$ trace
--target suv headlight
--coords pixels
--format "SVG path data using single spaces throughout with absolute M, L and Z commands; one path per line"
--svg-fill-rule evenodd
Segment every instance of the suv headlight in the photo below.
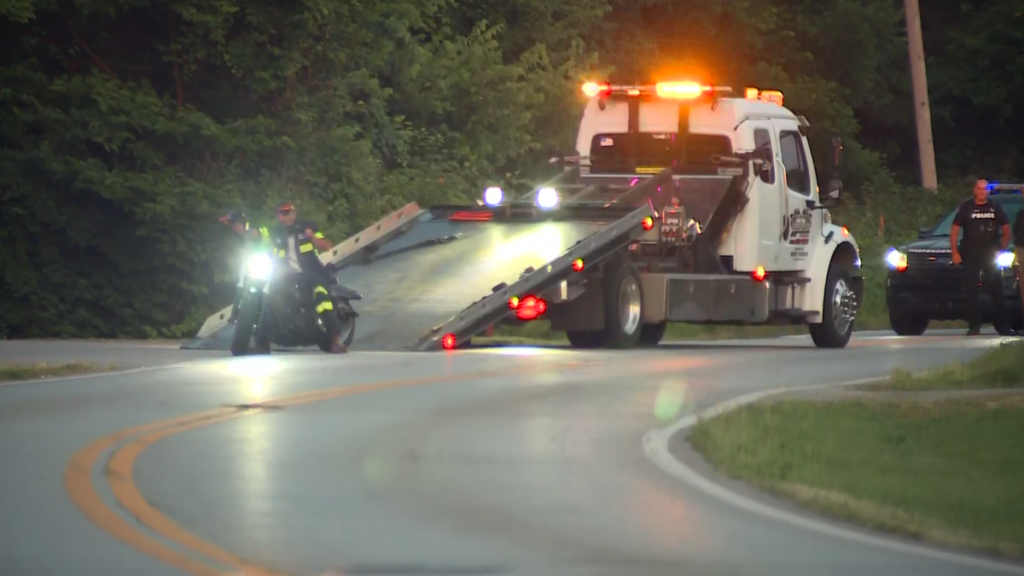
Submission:
M 1002 251 L 997 255 L 996 260 L 996 264 L 999 268 L 1004 269 L 1012 267 L 1015 261 L 1016 257 L 1014 253 L 1009 251 Z
M 895 249 L 890 249 L 885 257 L 887 265 L 891 268 L 901 272 L 907 269 L 908 262 L 907 259 L 907 255 Z
M 267 280 L 271 275 L 273 264 L 269 255 L 262 253 L 251 254 L 247 261 L 247 272 L 249 277 L 256 280 Z

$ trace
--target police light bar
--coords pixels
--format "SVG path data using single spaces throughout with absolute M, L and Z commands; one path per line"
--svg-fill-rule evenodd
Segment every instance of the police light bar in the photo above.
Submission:
M 656 96 L 667 99 L 688 100 L 696 99 L 704 95 L 711 95 L 719 93 L 732 93 L 731 87 L 706 85 L 690 81 L 674 81 L 640 85 L 625 85 L 611 84 L 607 82 L 587 82 L 582 85 L 582 92 L 588 97 L 629 96 L 633 97 L 646 96 Z
M 1024 192 L 1024 184 L 1011 184 L 989 183 L 987 189 L 991 192 L 1001 192 L 1020 193 Z
M 747 87 L 745 90 L 745 98 L 749 100 L 759 100 L 761 101 L 775 104 L 779 106 L 783 106 L 784 97 L 782 92 L 778 90 L 761 90 L 755 87 Z

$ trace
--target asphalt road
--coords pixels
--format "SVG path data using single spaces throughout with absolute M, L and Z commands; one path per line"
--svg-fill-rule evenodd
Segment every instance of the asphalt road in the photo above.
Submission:
M 815 350 L 806 338 L 668 346 L 648 351 L 610 352 L 517 348 L 437 354 L 355 352 L 339 357 L 317 354 L 286 354 L 244 359 L 222 358 L 223 354 L 147 348 L 96 351 L 100 344 L 0 342 L 0 359 L 68 360 L 94 353 L 137 360 L 130 367 L 171 365 L 144 372 L 0 386 L 0 575 L 62 575 L 291 574 L 314 576 L 335 565 L 350 575 L 710 576 L 929 575 L 1004 574 L 999 569 L 858 539 L 756 513 L 667 473 L 647 457 L 641 443 L 647 433 L 717 404 L 753 392 L 884 375 L 896 367 L 922 368 L 973 357 L 998 340 L 944 335 L 907 338 L 861 335 L 844 351 Z M 779 504 L 748 491 L 744 496 L 773 508 Z

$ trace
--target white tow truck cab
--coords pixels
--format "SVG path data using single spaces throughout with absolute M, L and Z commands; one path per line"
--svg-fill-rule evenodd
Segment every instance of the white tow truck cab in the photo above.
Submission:
M 832 137 L 832 157 L 826 167 L 827 194 L 820 194 L 816 167 L 808 141 L 810 123 L 783 106 L 783 93 L 750 88 L 735 96 L 730 88 L 678 82 L 626 86 L 589 82 L 582 87 L 587 99 L 576 142 L 577 186 L 586 189 L 579 197 L 610 198 L 611 203 L 633 201 L 628 190 L 652 178 L 665 180 L 646 198 L 655 214 L 643 220 L 644 235 L 615 254 L 562 282 L 558 290 L 545 294 L 552 329 L 564 332 L 576 347 L 656 345 L 670 322 L 747 325 L 806 324 L 817 347 L 844 347 L 850 339 L 863 287 L 858 246 L 848 228 L 834 224 L 826 207 L 838 202 L 841 191 L 840 169 L 842 142 Z M 548 196 L 555 192 L 547 187 L 541 191 Z

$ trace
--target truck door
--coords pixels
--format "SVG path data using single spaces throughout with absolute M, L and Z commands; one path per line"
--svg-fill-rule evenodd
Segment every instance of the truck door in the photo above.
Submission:
M 783 200 L 778 216 L 781 220 L 779 270 L 806 270 L 811 259 L 811 251 L 814 244 L 810 239 L 821 232 L 821 215 L 819 210 L 812 209 L 807 206 L 808 200 L 812 200 L 815 177 L 806 140 L 798 130 L 794 122 L 776 122 L 775 126 L 779 145 L 776 164 L 779 169 Z
M 777 158 L 769 171 L 759 175 L 759 181 L 755 181 L 756 189 L 751 191 L 752 200 L 756 203 L 758 238 L 756 254 L 754 264 L 766 266 L 769 270 L 779 270 L 781 262 L 779 246 L 782 230 L 781 215 L 783 211 L 778 207 L 783 205 L 785 192 L 780 170 L 781 162 L 777 159 L 779 147 L 774 126 L 769 120 L 750 121 L 752 125 L 755 149 L 759 151 L 767 150 L 772 158 Z

